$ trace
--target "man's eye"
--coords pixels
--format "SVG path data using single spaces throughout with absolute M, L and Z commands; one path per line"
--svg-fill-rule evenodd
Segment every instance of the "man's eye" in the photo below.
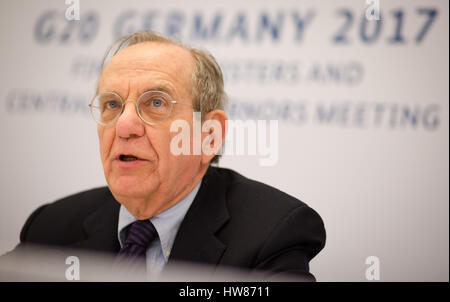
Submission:
M 155 99 L 151 101 L 151 105 L 154 107 L 159 107 L 163 106 L 163 104 L 162 100 L 156 99 Z
M 107 101 L 105 105 L 106 109 L 114 109 L 118 107 L 118 105 L 117 101 Z

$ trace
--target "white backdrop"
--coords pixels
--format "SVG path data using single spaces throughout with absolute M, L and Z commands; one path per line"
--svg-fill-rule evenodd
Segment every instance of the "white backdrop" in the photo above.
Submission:
M 366 20 L 367 3 L 363 0 L 345 1 L 143 1 L 80 1 L 80 21 L 67 21 L 64 16 L 68 7 L 63 0 L 35 1 L 1 1 L 0 8 L 0 125 L 1 153 L 0 254 L 12 249 L 18 242 L 20 229 L 30 213 L 40 205 L 82 190 L 105 185 L 98 149 L 95 124 L 90 118 L 87 105 L 93 95 L 100 60 L 106 49 L 116 37 L 145 27 L 176 37 L 189 44 L 206 48 L 216 56 L 224 71 L 230 102 L 228 113 L 232 119 L 275 119 L 279 121 L 279 158 L 276 166 L 260 167 L 258 156 L 225 156 L 219 166 L 229 167 L 247 176 L 272 185 L 304 201 L 320 213 L 327 228 L 327 246 L 311 263 L 311 269 L 319 281 L 365 281 L 366 257 L 377 256 L 380 260 L 380 281 L 448 281 L 449 255 L 449 85 L 449 30 L 448 1 L 380 1 L 381 21 Z

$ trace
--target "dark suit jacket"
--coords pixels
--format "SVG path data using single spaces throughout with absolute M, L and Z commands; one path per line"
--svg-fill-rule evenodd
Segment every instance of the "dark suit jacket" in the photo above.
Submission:
M 229 169 L 210 167 L 203 178 L 202 184 L 177 233 L 169 260 L 178 260 L 224 266 L 238 267 L 251 270 L 262 270 L 271 274 L 283 272 L 296 274 L 311 280 L 315 279 L 309 272 L 309 262 L 325 245 L 325 231 L 323 223 L 319 215 L 304 203 L 270 186 L 248 179 Z M 40 207 L 28 218 L 21 232 L 19 247 L 31 243 L 117 253 L 120 247 L 117 237 L 118 219 L 120 204 L 116 201 L 107 187 L 102 187 L 73 195 Z

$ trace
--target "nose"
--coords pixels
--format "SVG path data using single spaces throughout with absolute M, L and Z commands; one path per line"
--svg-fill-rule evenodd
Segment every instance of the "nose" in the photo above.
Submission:
M 135 102 L 126 101 L 124 105 L 125 106 L 122 113 L 119 117 L 116 123 L 116 133 L 119 137 L 128 139 L 134 137 L 139 137 L 143 136 L 145 132 L 145 128 L 142 121 L 138 115 L 136 108 Z

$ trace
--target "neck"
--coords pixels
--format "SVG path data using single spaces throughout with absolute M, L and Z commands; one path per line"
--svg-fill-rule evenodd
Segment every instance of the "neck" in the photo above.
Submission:
M 148 198 L 144 198 L 140 201 L 138 203 L 134 200 L 133 202 L 119 202 L 126 207 L 129 212 L 139 220 L 145 220 L 157 215 L 173 206 L 185 198 L 196 186 L 201 180 L 208 169 L 209 165 L 200 167 L 198 172 L 186 186 L 179 191 L 181 192 L 178 193 L 168 201 L 161 201 L 167 198 L 170 194 L 170 192 L 160 191 L 157 192 Z M 135 208 L 131 208 L 127 206 L 132 204 L 137 204 L 144 205 L 141 207 Z

